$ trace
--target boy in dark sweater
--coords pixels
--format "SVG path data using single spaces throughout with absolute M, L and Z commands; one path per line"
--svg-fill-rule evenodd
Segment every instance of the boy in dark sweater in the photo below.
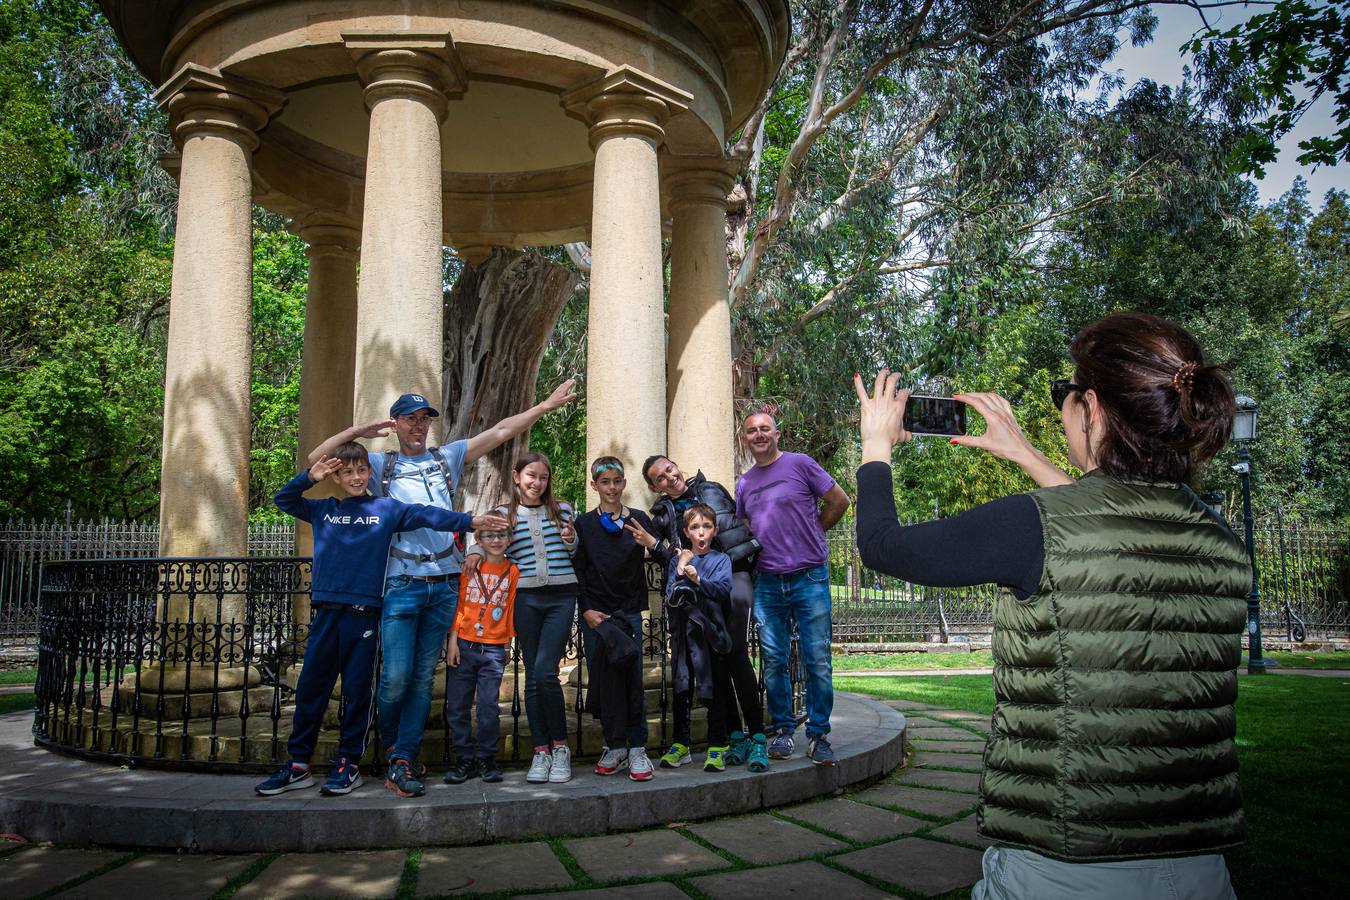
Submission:
M 370 468 L 367 452 L 358 442 L 347 442 L 335 448 L 333 457 L 325 457 L 282 487 L 274 498 L 278 508 L 314 527 L 314 557 L 311 577 L 312 617 L 305 658 L 296 690 L 296 706 L 288 748 L 290 761 L 254 790 L 266 797 L 311 786 L 310 760 L 335 682 L 341 675 L 344 706 L 338 758 L 320 792 L 330 795 L 348 794 L 362 783 L 357 762 L 364 753 L 373 702 L 373 679 L 388 549 L 398 533 L 423 527 L 446 531 L 467 531 L 477 527 L 506 528 L 506 521 L 498 516 L 477 516 L 367 495 Z M 304 498 L 302 493 L 329 476 L 336 481 L 345 497 L 316 499 Z
M 585 625 L 582 634 L 588 669 L 588 691 L 598 700 L 606 747 L 596 767 L 597 775 L 612 775 L 627 767 L 631 780 L 648 781 L 655 773 L 645 747 L 648 735 L 643 677 L 643 612 L 648 606 L 644 565 L 645 549 L 635 541 L 636 526 L 648 533 L 653 527 L 646 513 L 625 507 L 621 500 L 627 482 L 621 461 L 612 456 L 597 457 L 591 466 L 592 484 L 600 499 L 599 506 L 576 519 L 578 546 L 573 562 L 580 588 L 578 607 Z M 624 666 L 613 665 L 600 631 L 617 626 L 637 643 L 637 659 Z

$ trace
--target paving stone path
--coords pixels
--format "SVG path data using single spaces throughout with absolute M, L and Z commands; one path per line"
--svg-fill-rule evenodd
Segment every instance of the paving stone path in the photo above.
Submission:
M 573 899 L 662 900 L 693 897 L 726 898 L 762 895 L 821 898 L 924 897 L 965 898 L 980 873 L 980 855 L 987 842 L 978 835 L 974 820 L 980 753 L 989 722 L 984 716 L 905 701 L 887 701 L 907 715 L 911 745 L 909 765 L 860 790 L 776 810 L 615 835 L 526 841 L 479 846 L 349 852 L 218 855 L 27 847 L 0 850 L 0 898 L 177 898 L 362 897 L 399 898 L 450 896 L 507 897 L 566 896 Z

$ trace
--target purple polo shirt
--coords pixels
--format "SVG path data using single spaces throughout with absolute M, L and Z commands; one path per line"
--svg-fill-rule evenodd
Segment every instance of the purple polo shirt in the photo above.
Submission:
M 828 556 L 825 534 L 820 524 L 818 501 L 835 485 L 835 481 L 814 459 L 802 454 L 786 452 L 768 466 L 755 466 L 746 471 L 736 483 L 736 515 L 748 520 L 752 532 L 763 548 L 755 564 L 758 570 L 776 574 L 786 574 L 826 563 Z

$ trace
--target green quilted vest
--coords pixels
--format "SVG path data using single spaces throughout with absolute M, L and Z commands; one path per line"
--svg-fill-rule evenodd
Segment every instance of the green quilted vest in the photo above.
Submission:
M 1121 481 L 1093 472 L 1076 483 L 1032 492 L 1042 518 L 1046 560 L 1037 592 L 1021 602 L 1006 593 L 995 601 L 993 639 L 995 707 L 981 782 L 980 831 L 989 838 L 1074 862 L 1203 853 L 1240 843 L 1246 836 L 1234 739 L 1240 633 L 1244 630 L 1251 571 L 1243 543 L 1185 486 Z

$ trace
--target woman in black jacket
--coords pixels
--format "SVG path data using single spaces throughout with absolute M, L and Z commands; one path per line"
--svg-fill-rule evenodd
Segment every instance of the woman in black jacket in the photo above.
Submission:
M 1051 384 L 1073 463 L 1084 475 L 1075 482 L 1026 441 L 1006 400 L 993 394 L 956 394 L 986 419 L 986 433 L 952 440 L 1019 464 L 1042 488 L 998 499 L 942 520 L 904 527 L 896 519 L 890 464 L 893 446 L 911 439 L 902 422 L 908 391 L 899 389 L 899 374 L 879 373 L 870 398 L 855 375 L 861 407 L 862 465 L 858 472 L 857 537 L 862 562 L 870 568 L 920 585 L 951 586 L 996 583 L 1009 590 L 995 598 L 993 639 L 995 708 L 980 781 L 979 831 L 998 845 L 987 850 L 973 900 L 1062 900 L 1169 897 L 1179 900 L 1231 900 L 1233 891 L 1221 850 L 1242 842 L 1245 832 L 1235 744 L 1236 673 L 1252 573 L 1242 541 L 1188 487 L 1198 467 L 1226 445 L 1235 408 L 1233 389 L 1223 368 L 1207 364 L 1195 337 L 1171 322 L 1143 313 L 1116 313 L 1086 326 L 1070 343 L 1074 379 Z
M 708 479 L 700 472 L 687 480 L 677 464 L 664 455 L 652 455 L 643 463 L 643 475 L 649 487 L 662 495 L 650 511 L 655 534 L 636 537 L 668 569 L 680 550 L 687 548 L 688 542 L 683 530 L 683 512 L 699 502 L 711 507 L 716 515 L 717 534 L 713 546 L 732 559 L 732 594 L 726 622 L 732 638 L 732 648 L 727 657 L 732 688 L 737 702 L 727 704 L 729 729 L 734 734 L 728 761 L 734 764 L 749 763 L 752 771 L 764 771 L 768 765 L 764 742 L 754 737 L 764 732 L 763 711 L 760 703 L 758 678 L 749 658 L 748 638 L 753 602 L 752 564 L 760 547 L 745 522 L 735 516 L 735 501 L 724 486 Z M 677 703 L 676 725 L 689 715 Z M 735 713 L 739 707 L 741 723 Z

